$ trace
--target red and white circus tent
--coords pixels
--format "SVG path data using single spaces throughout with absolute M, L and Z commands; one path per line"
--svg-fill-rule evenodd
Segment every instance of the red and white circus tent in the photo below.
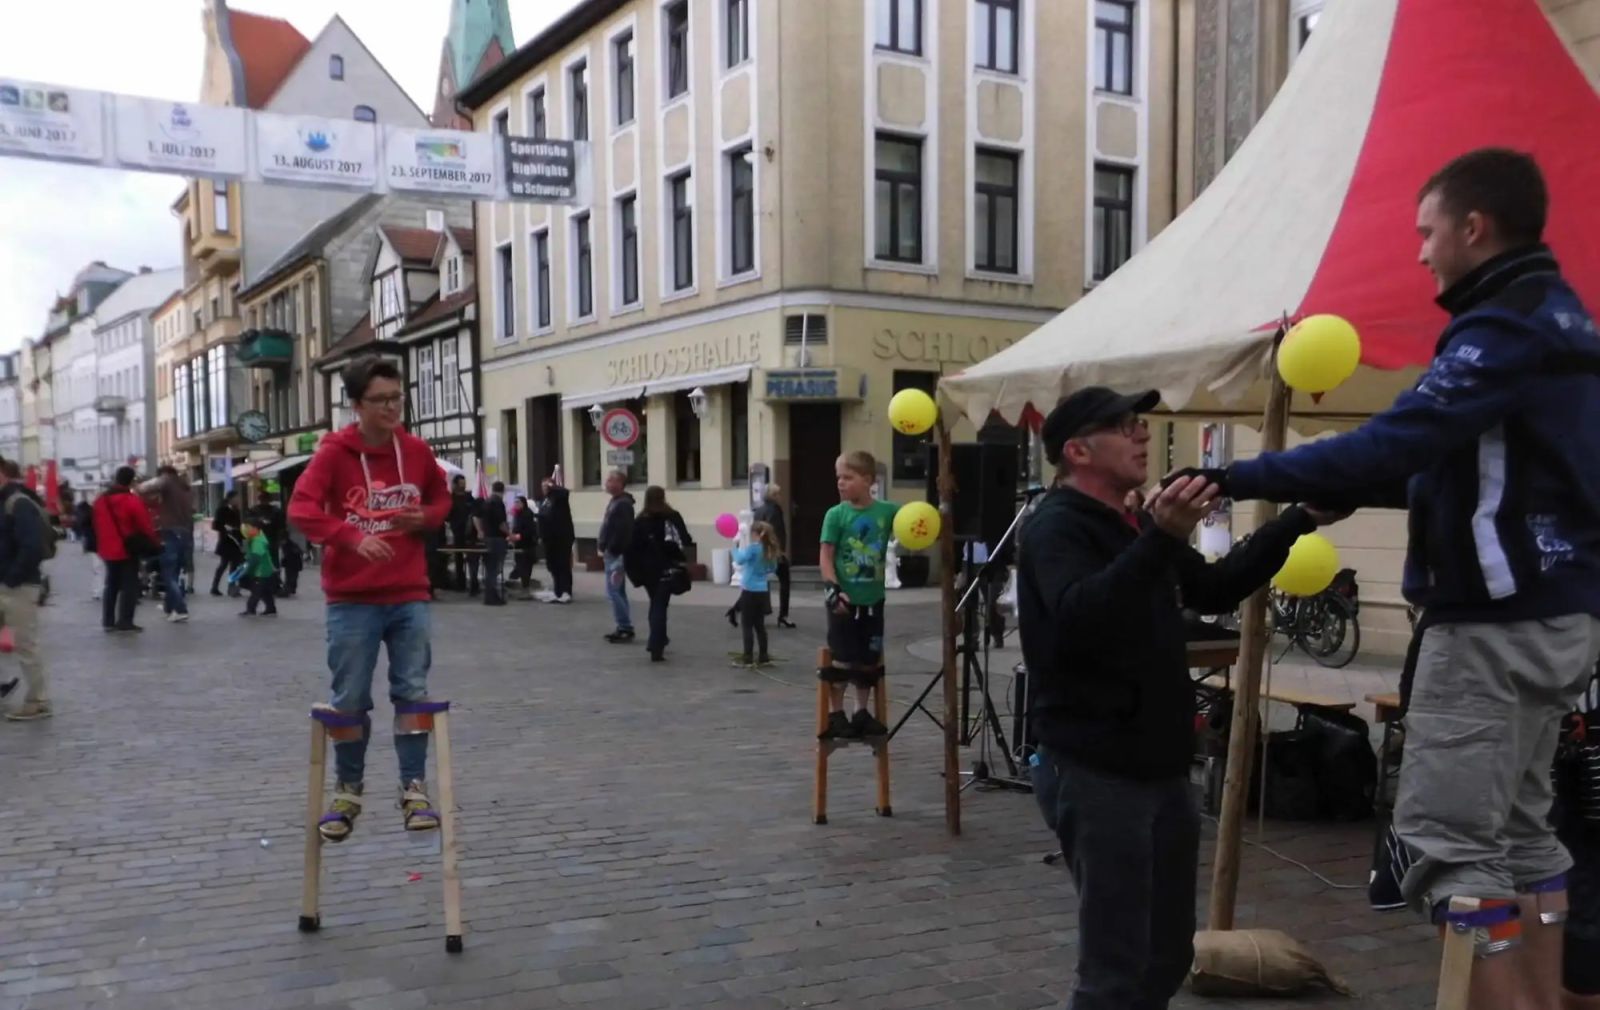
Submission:
M 1535 153 L 1547 176 L 1552 202 L 1547 239 L 1586 303 L 1600 311 L 1600 98 L 1534 0 L 1344 0 L 1330 6 L 1281 91 L 1240 150 L 1205 192 L 1147 247 L 1082 300 L 1010 348 L 942 382 L 940 388 L 979 424 L 995 410 L 1008 420 L 1048 410 L 1060 396 L 1087 385 L 1160 389 L 1166 409 L 1195 415 L 1260 417 L 1276 322 L 1327 311 L 1351 319 L 1363 338 L 1363 365 L 1355 378 L 1315 403 L 1302 396 L 1293 402 L 1297 427 L 1314 428 L 1364 416 L 1387 406 L 1427 360 L 1446 317 L 1434 304 L 1433 278 L 1419 263 L 1415 216 L 1417 191 L 1431 174 L 1454 156 L 1479 146 L 1507 146 Z

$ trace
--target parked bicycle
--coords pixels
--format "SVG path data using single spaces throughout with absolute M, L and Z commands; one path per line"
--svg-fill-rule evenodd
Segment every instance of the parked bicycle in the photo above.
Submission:
M 1276 659 L 1280 661 L 1296 646 L 1326 668 L 1340 668 L 1350 663 L 1360 649 L 1359 592 L 1355 570 L 1347 568 L 1339 572 L 1327 589 L 1313 597 L 1292 597 L 1275 589 L 1271 591 L 1273 634 L 1287 637 L 1288 643 Z

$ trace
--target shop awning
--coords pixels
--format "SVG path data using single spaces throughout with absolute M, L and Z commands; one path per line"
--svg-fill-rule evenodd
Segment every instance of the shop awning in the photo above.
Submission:
M 568 394 L 562 397 L 562 409 L 580 409 L 599 404 L 603 405 L 643 397 L 646 393 L 646 387 L 639 384 L 592 392 Z
M 668 378 L 649 383 L 646 387 L 645 395 L 652 396 L 691 390 L 697 387 L 708 387 L 749 381 L 752 369 L 750 365 L 740 365 L 691 375 Z
M 233 467 L 231 475 L 234 480 L 247 479 L 259 475 L 262 469 L 275 463 L 281 461 L 281 457 L 274 457 L 265 459 L 247 461 Z
M 272 462 L 258 470 L 255 475 L 264 477 L 274 475 L 296 466 L 303 464 L 310 460 L 312 454 L 297 454 Z

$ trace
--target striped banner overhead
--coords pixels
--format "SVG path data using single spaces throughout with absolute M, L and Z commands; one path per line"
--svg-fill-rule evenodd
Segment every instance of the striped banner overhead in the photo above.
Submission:
M 1535 0 L 1473 0 L 1469 17 L 1458 0 L 1350 0 L 1330 5 L 1280 93 L 1236 155 L 1204 193 L 1160 235 L 1093 292 L 1017 344 L 941 382 L 941 389 L 977 424 L 996 410 L 1009 421 L 1046 412 L 1064 394 L 1087 385 L 1160 389 L 1166 409 L 1204 414 L 1260 417 L 1272 339 L 1278 320 L 1329 311 L 1350 319 L 1363 338 L 1363 369 L 1319 403 L 1295 399 L 1302 428 L 1357 418 L 1385 408 L 1429 358 L 1444 321 L 1429 273 L 1419 263 L 1415 216 L 1419 187 L 1448 160 L 1473 148 L 1498 144 L 1532 152 L 1545 170 L 1553 204 L 1547 237 L 1569 279 L 1592 307 L 1600 308 L 1600 165 L 1592 149 L 1600 131 L 1600 99 Z

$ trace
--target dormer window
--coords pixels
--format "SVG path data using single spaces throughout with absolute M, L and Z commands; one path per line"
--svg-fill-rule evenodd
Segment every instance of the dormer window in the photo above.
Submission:
M 445 271 L 442 285 L 444 293 L 448 295 L 458 292 L 461 287 L 461 258 L 458 254 L 447 257 L 445 264 Z

